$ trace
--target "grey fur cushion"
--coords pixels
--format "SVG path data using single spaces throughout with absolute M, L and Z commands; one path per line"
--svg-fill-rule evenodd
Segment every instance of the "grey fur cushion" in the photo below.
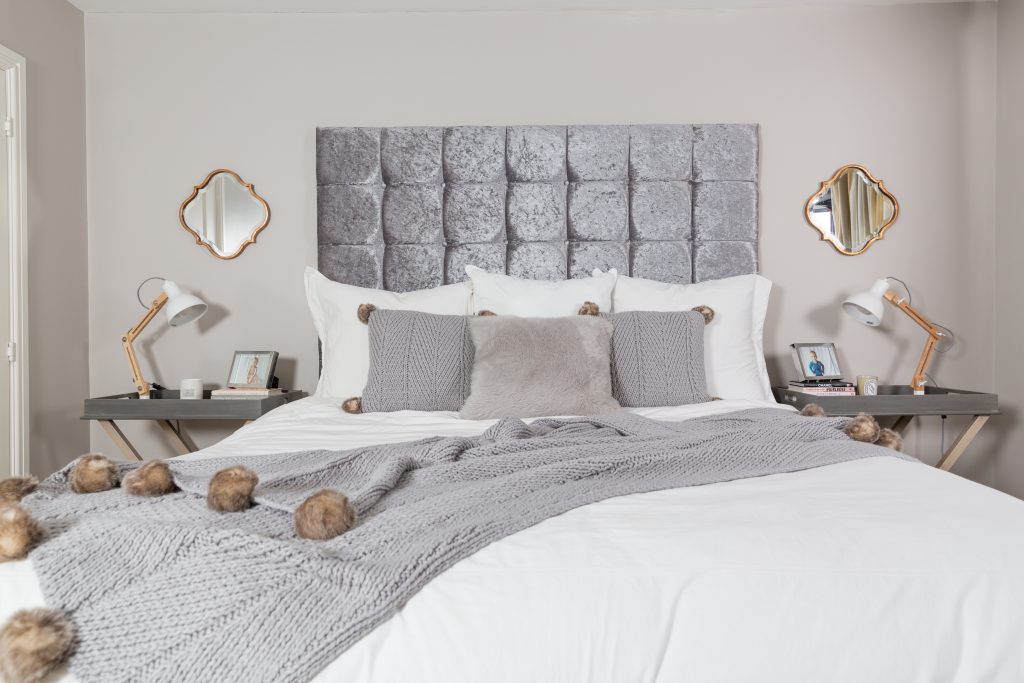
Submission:
M 701 313 L 693 311 L 669 312 L 634 311 L 601 315 L 612 322 L 614 330 L 612 337 L 612 385 L 614 398 L 624 407 L 672 406 L 706 402 L 712 400 L 707 390 L 704 360 L 704 339 L 705 319 Z
M 495 317 L 470 318 L 469 327 L 476 353 L 472 374 L 471 392 L 461 412 L 462 418 L 473 419 L 567 415 L 592 415 L 613 411 L 621 407 L 611 394 L 610 354 L 613 326 L 608 320 L 592 316 L 545 318 Z
M 401 410 L 435 411 L 442 410 L 458 411 L 469 394 L 474 351 L 465 316 L 440 315 L 411 311 L 376 309 L 369 316 L 370 371 L 362 399 L 362 412 L 391 412 Z

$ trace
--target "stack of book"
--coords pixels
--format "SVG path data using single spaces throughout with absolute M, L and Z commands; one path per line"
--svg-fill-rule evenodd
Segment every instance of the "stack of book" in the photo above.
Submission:
M 856 396 L 856 389 L 853 383 L 840 381 L 830 381 L 818 382 L 802 381 L 804 382 L 791 381 L 789 384 L 789 390 L 819 396 Z
M 211 392 L 211 399 L 261 399 L 276 395 L 283 394 L 286 390 L 277 388 L 227 388 L 225 389 L 218 389 Z

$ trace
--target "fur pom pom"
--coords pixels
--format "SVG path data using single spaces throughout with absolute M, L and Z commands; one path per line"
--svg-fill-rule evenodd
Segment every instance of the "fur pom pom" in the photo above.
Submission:
M 693 308 L 691 310 L 699 313 L 703 316 L 705 321 L 705 325 L 710 324 L 713 320 L 715 316 L 715 313 L 713 309 L 705 305 L 701 305 Z
M 491 317 L 497 315 L 493 311 L 486 309 L 478 311 L 477 316 L 484 317 Z
M 583 315 L 596 316 L 600 313 L 599 307 L 596 303 L 589 301 L 585 301 L 578 311 L 578 315 Z
M 33 518 L 25 508 L 17 505 L 13 505 L 0 510 L 0 562 L 22 559 L 41 541 L 45 534 L 43 527 Z
M 209 482 L 207 501 L 209 508 L 220 512 L 235 512 L 247 509 L 253 505 L 252 494 L 259 480 L 257 474 L 248 468 L 238 465 L 218 471 Z
M 122 483 L 123 488 L 131 495 L 151 497 L 166 495 L 177 490 L 172 474 L 167 464 L 162 461 L 152 461 L 146 463 L 137 469 L 127 474 Z
M 117 487 L 119 483 L 117 469 L 113 462 L 101 454 L 92 453 L 80 457 L 72 469 L 69 476 L 70 487 L 73 492 L 81 494 L 101 492 Z
M 342 404 L 342 408 L 344 412 L 352 414 L 361 414 L 362 412 L 361 397 L 355 397 L 345 400 Z
M 898 451 L 902 451 L 904 443 L 901 435 L 897 432 L 889 428 L 883 428 L 880 432 L 878 439 L 875 443 L 878 445 Z
M 0 507 L 10 504 L 18 503 L 22 498 L 35 490 L 38 485 L 38 479 L 32 475 L 28 477 L 13 477 L 0 481 Z
M 296 533 L 302 538 L 316 540 L 327 540 L 342 534 L 353 526 L 356 520 L 356 513 L 346 496 L 332 489 L 324 489 L 310 496 L 296 509 L 294 516 Z
M 878 440 L 880 433 L 880 428 L 874 417 L 861 413 L 847 422 L 843 428 L 843 430 L 851 439 L 872 444 Z
M 71 655 L 75 646 L 74 626 L 63 614 L 55 610 L 44 608 L 22 610 L 14 613 L 0 632 L 0 679 L 12 683 L 36 683 L 43 680 L 46 676 Z
M 800 411 L 800 415 L 807 417 L 825 417 L 825 410 L 819 405 L 815 403 L 809 403 Z
M 357 309 L 357 317 L 362 323 L 368 325 L 370 314 L 376 310 L 376 305 L 366 303 L 364 304 L 360 304 Z

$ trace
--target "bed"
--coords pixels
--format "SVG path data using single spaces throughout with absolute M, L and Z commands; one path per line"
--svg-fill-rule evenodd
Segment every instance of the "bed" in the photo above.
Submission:
M 457 562 L 413 594 L 400 609 L 320 670 L 315 681 L 702 681 L 1024 681 L 1024 505 L 1021 501 L 912 460 L 886 456 L 730 481 L 616 496 L 574 508 L 498 540 Z M 594 267 L 674 283 L 708 282 L 757 272 L 757 133 L 752 126 L 520 128 L 514 129 L 321 129 L 318 148 L 320 269 L 334 280 L 400 292 L 458 282 L 468 262 L 524 277 L 555 280 L 588 275 Z M 467 420 L 450 411 L 343 412 L 344 390 L 324 391 L 338 377 L 327 348 L 318 395 L 283 406 L 224 440 L 180 461 L 251 460 L 281 452 L 350 449 L 436 437 L 476 437 L 495 426 L 496 420 Z M 716 340 L 718 371 L 709 382 L 719 400 L 676 406 L 626 408 L 626 412 L 677 426 L 758 409 L 793 416 L 793 409 L 774 403 L 767 389 L 759 325 L 749 335 L 752 381 L 738 390 Z M 18 609 L 45 604 L 31 560 L 0 564 L 0 624 Z M 652 155 L 633 164 L 634 150 L 685 150 L 683 162 Z M 682 187 L 694 203 L 644 201 L 652 193 L 672 197 Z M 148 634 L 119 624 L 134 641 Z M 499 138 L 501 163 L 488 165 Z M 601 218 L 635 210 L 625 222 Z M 502 185 L 500 203 L 494 203 L 493 185 Z M 63 669 L 52 680 L 75 680 Z M 459 140 L 473 142 L 459 156 Z M 718 314 L 728 320 L 728 301 Z
M 1024 547 L 1024 508 L 1020 501 L 920 463 L 874 458 L 801 472 L 623 497 L 580 508 L 515 534 L 458 563 L 415 595 L 396 616 L 364 638 L 316 677 L 315 681 L 746 681 L 1017 681 L 1024 677 Z M 468 435 L 481 432 L 492 423 L 460 420 L 454 413 L 343 414 L 336 400 L 309 398 L 278 409 L 215 446 L 186 457 L 202 458 L 329 446 L 335 448 L 404 441 L 431 435 Z M 17 609 L 44 604 L 29 561 L 0 565 L 0 621 Z M 675 408 L 635 409 L 655 419 L 676 420 L 758 406 L 760 402 L 735 400 Z M 52 680 L 73 681 L 68 673 Z

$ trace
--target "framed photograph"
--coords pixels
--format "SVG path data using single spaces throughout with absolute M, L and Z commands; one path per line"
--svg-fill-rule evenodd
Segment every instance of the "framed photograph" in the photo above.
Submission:
M 843 379 L 834 343 L 800 343 L 791 345 L 792 356 L 802 381 L 831 380 Z
M 278 353 L 274 351 L 235 351 L 227 384 L 228 388 L 269 388 L 273 380 Z

